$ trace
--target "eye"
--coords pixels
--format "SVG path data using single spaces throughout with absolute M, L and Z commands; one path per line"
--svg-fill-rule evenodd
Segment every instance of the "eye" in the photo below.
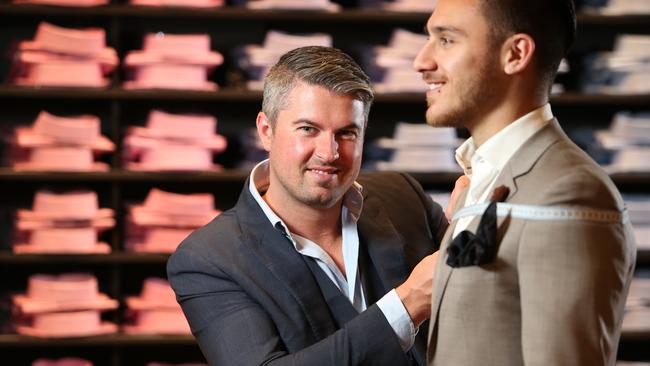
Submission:
M 343 130 L 338 133 L 340 137 L 346 140 L 356 140 L 356 139 L 358 136 L 358 132 L 355 130 Z
M 453 43 L 452 40 L 446 37 L 439 37 L 439 43 L 444 46 L 448 45 L 452 43 Z
M 298 126 L 298 131 L 299 131 L 306 134 L 311 134 L 315 132 L 316 130 L 314 127 L 310 126 L 300 126 L 299 128 Z

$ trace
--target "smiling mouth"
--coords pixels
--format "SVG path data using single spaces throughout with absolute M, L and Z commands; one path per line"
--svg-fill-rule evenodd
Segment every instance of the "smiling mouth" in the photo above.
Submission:
M 439 91 L 445 83 L 443 82 L 433 82 L 435 83 L 430 83 L 429 86 L 428 90 L 434 92 Z
M 324 176 L 333 175 L 335 175 L 337 172 L 338 174 L 338 169 L 324 169 L 312 168 L 307 170 L 309 171 L 316 174 Z

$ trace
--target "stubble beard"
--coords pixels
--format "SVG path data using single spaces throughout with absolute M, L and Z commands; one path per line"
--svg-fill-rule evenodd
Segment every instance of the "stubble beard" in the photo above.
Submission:
M 456 103 L 448 106 L 447 110 L 440 114 L 431 116 L 427 112 L 426 117 L 427 124 L 434 127 L 468 128 L 473 122 L 481 118 L 481 113 L 495 98 L 497 91 L 493 86 L 493 77 L 497 74 L 489 67 L 493 63 L 486 62 L 482 66 L 478 73 L 475 74 L 478 79 L 474 81 L 467 81 L 461 80 L 456 87 L 455 99 Z M 428 107 L 431 107 L 432 102 L 427 101 Z M 439 100 L 433 103 L 440 103 Z M 449 104 L 453 103 L 452 100 Z
M 280 183 L 287 194 L 295 201 L 307 206 L 315 208 L 331 208 L 338 200 L 335 196 L 335 188 L 331 182 L 323 182 L 314 187 L 312 184 L 308 184 L 305 176 L 303 176 L 298 184 L 293 185 L 280 179 Z M 316 192 L 321 189 L 327 192 Z

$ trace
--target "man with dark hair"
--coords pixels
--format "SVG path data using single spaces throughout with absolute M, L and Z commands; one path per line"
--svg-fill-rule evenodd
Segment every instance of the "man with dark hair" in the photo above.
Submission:
M 211 365 L 324 365 L 425 365 L 426 332 L 416 330 L 429 318 L 433 267 L 441 238 L 447 226 L 442 209 L 429 198 L 415 181 L 407 175 L 392 173 L 359 175 L 364 134 L 373 94 L 369 79 L 350 57 L 335 48 L 305 47 L 288 52 L 270 70 L 265 81 L 263 107 L 257 118 L 257 131 L 270 157 L 254 168 L 234 208 L 225 212 L 184 240 L 168 262 L 168 277 L 202 351 Z
M 549 104 L 549 93 L 558 65 L 575 38 L 575 10 L 571 0 L 440 0 L 426 26 L 430 37 L 413 64 L 428 85 L 426 119 L 431 126 L 449 126 L 468 129 L 472 136 L 456 151 L 456 158 L 470 182 L 452 203 L 451 223 L 443 239 L 435 272 L 427 358 L 430 365 L 589 365 L 614 365 L 625 301 L 635 264 L 635 251 L 633 236 L 620 194 L 606 173 L 567 137 L 554 117 Z

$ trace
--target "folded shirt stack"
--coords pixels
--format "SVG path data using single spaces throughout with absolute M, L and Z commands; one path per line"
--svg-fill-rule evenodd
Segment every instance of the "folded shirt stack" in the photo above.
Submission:
M 650 36 L 646 35 L 617 35 L 613 52 L 604 52 L 590 55 L 584 59 L 585 72 L 581 85 L 583 91 L 591 93 L 618 94 L 641 94 L 650 93 Z
M 627 298 L 622 328 L 623 331 L 634 332 L 636 331 L 641 332 L 650 330 L 650 278 L 634 277 L 631 283 L 629 293 Z
M 560 94 L 566 91 L 566 89 L 563 81 L 564 75 L 567 75 L 570 71 L 570 65 L 567 59 L 563 58 L 558 68 L 557 76 L 555 80 L 551 90 L 551 94 Z
M 97 278 L 91 274 L 79 273 L 66 273 L 59 275 L 36 274 L 29 276 L 26 294 L 12 295 L 12 301 L 17 311 L 12 321 L 16 331 L 20 334 L 44 338 L 57 338 L 80 337 L 116 333 L 118 329 L 116 324 L 102 321 L 101 312 L 116 309 L 119 305 L 116 300 L 109 298 L 106 294 L 100 293 Z
M 360 0 L 360 6 L 368 8 L 377 8 L 388 11 L 409 12 L 432 13 L 432 12 L 437 4 L 437 0 Z
M 221 65 L 224 60 L 221 54 L 211 50 L 211 40 L 209 34 L 174 35 L 160 32 L 145 34 L 143 42 L 143 50 L 129 52 L 124 61 L 124 65 L 131 80 L 124 82 L 123 87 L 127 89 L 164 89 L 213 91 L 218 89 L 217 84 L 208 80 L 208 76 L 213 69 Z
M 258 10 L 292 10 L 303 11 L 307 10 L 312 11 L 319 11 L 336 12 L 340 10 L 341 6 L 338 4 L 329 0 L 234 0 L 234 4 L 240 6 L 245 6 L 246 8 Z
M 582 0 L 582 11 L 589 13 L 596 13 L 606 15 L 619 15 L 642 14 L 650 14 L 650 3 L 646 0 Z
M 144 280 L 141 292 L 139 296 L 127 297 L 125 300 L 127 309 L 125 316 L 129 324 L 122 325 L 123 332 L 129 334 L 190 334 L 190 328 L 180 306 L 176 301 L 175 295 L 169 283 L 161 278 L 151 277 Z
M 608 173 L 645 172 L 650 171 L 650 113 L 638 113 L 634 114 L 627 112 L 618 112 L 614 117 L 611 125 L 608 130 L 599 130 L 594 133 L 594 138 L 596 143 L 595 148 L 609 152 L 612 157 L 610 164 L 604 165 L 604 167 Z
M 214 116 L 198 114 L 173 114 L 153 109 L 149 114 L 145 127 L 139 126 L 128 127 L 123 143 L 123 165 L 125 169 L 136 171 L 186 172 L 207 171 L 221 171 L 221 166 L 212 162 L 215 155 L 224 151 L 227 146 L 226 137 L 216 134 L 217 120 Z
M 19 209 L 16 213 L 14 242 L 13 251 L 17 254 L 103 254 L 110 253 L 111 249 L 110 245 L 104 242 L 99 242 L 98 237 L 102 232 L 115 227 L 114 211 L 109 208 L 99 208 L 98 197 L 95 192 L 87 190 L 80 190 L 58 193 L 45 190 L 35 192 L 32 209 Z
M 12 2 L 15 4 L 34 4 L 54 6 L 82 7 L 90 7 L 104 5 L 108 4 L 111 0 L 13 0 Z
M 146 365 L 147 366 L 209 366 L 208 364 L 202 363 L 181 363 L 177 364 L 167 363 L 155 362 L 151 362 Z
M 426 124 L 416 124 L 400 122 L 396 125 L 394 138 L 382 138 L 375 141 L 375 146 L 389 151 L 386 161 L 370 162 L 366 167 L 381 170 L 398 170 L 412 172 L 459 172 L 460 169 L 454 158 L 455 150 L 461 143 L 454 128 L 434 128 Z
M 214 195 L 206 193 L 183 194 L 167 192 L 154 188 L 149 191 L 145 201 L 141 204 L 128 206 L 125 246 L 126 251 L 139 252 L 147 252 L 170 253 L 174 251 L 180 243 L 184 239 L 193 231 L 209 222 L 222 211 L 215 209 Z
M 595 136 L 595 140 L 604 148 L 612 150 L 619 150 L 631 146 L 650 146 L 650 112 L 641 113 L 619 112 L 614 115 L 611 125 L 608 130 L 604 130 L 596 131 Z
M 140 6 L 165 7 L 181 7 L 204 8 L 209 8 L 220 7 L 225 5 L 225 0 L 130 0 L 130 4 Z
M 623 197 L 627 208 L 630 220 L 632 224 L 635 235 L 637 250 L 642 251 L 650 251 L 650 195 L 632 194 L 625 194 Z
M 8 165 L 14 169 L 20 171 L 109 171 L 109 165 L 95 160 L 100 156 L 115 150 L 115 145 L 107 138 L 101 135 L 101 122 L 98 117 L 91 115 L 70 116 L 64 117 L 54 115 L 42 110 L 32 125 L 16 127 L 6 139 L 9 146 L 6 158 Z
M 53 359 L 49 359 L 41 358 L 36 360 L 32 362 L 31 366 L 93 366 L 93 363 L 85 359 L 79 358 L 65 357 L 67 358 Z
M 377 46 L 363 49 L 362 63 L 365 69 L 373 81 L 375 90 L 380 93 L 389 93 L 412 92 L 423 93 L 427 90 L 428 86 L 422 79 L 422 74 L 413 69 L 413 61 L 419 51 L 427 42 L 427 36 L 423 34 L 414 33 L 400 28 L 394 30 L 387 46 Z
M 119 62 L 115 49 L 106 46 L 105 40 L 106 36 L 104 30 L 99 28 L 75 29 L 59 27 L 42 21 L 38 26 L 34 39 L 30 41 L 23 41 L 18 44 L 18 48 L 14 56 L 9 80 L 16 85 L 38 87 L 74 87 L 101 88 L 110 84 L 107 76 L 115 69 Z
M 619 150 L 614 153 L 611 164 L 603 166 L 607 172 L 611 174 L 616 173 L 631 173 L 650 172 L 650 148 L 646 147 L 631 147 Z
M 296 48 L 307 46 L 332 46 L 332 37 L 327 34 L 321 33 L 297 35 L 289 34 L 282 32 L 269 30 L 266 35 L 262 45 L 247 45 L 235 49 L 233 56 L 239 68 L 244 71 L 245 75 L 249 79 L 246 84 L 247 89 L 252 90 L 263 90 L 264 78 L 270 69 L 279 59 L 283 54 Z

